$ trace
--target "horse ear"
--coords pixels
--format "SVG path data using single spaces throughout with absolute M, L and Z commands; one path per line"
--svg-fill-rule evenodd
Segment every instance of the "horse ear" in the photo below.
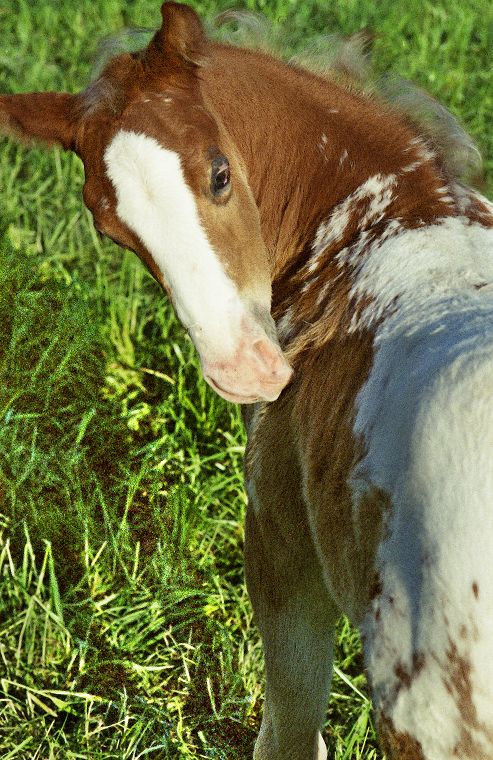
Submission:
M 207 45 L 207 41 L 201 21 L 195 11 L 189 6 L 179 3 L 168 1 L 161 6 L 162 26 L 155 37 L 167 61 L 174 62 L 178 59 L 192 66 L 200 66 L 205 62 Z
M 18 140 L 27 142 L 40 141 L 49 144 L 57 144 L 66 149 L 70 149 L 74 147 L 76 126 L 75 111 L 75 96 L 65 93 L 47 92 L 0 96 L 0 133 L 9 134 Z

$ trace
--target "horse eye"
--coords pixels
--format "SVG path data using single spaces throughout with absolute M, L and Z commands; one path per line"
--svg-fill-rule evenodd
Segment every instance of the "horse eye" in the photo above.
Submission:
M 224 156 L 216 157 L 212 162 L 211 187 L 212 194 L 219 197 L 229 187 L 231 179 L 230 173 L 230 169 L 228 161 Z

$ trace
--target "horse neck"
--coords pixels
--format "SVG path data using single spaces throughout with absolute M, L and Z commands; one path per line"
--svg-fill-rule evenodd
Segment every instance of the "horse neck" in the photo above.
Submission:
M 263 234 L 274 264 L 274 272 L 283 265 L 290 252 L 298 248 L 304 231 L 300 228 L 300 222 L 308 226 L 317 212 L 311 187 L 314 180 L 314 170 L 321 162 L 321 146 L 323 130 L 316 100 L 296 91 L 292 76 L 286 76 L 285 67 L 270 57 L 250 51 L 222 46 L 216 46 L 212 64 L 204 73 L 205 93 L 213 110 L 219 117 L 242 157 L 247 171 L 249 183 L 259 207 Z M 324 200 L 320 197 L 317 205 L 324 206 Z
M 224 127 L 242 157 L 259 210 L 263 236 L 270 254 L 273 285 L 273 314 L 280 321 L 293 299 L 301 301 L 307 266 L 317 240 L 317 232 L 335 209 L 373 177 L 399 177 L 398 201 L 393 202 L 392 216 L 405 220 L 406 214 L 424 224 L 440 214 L 449 213 L 436 194 L 445 182 L 436 161 L 426 160 L 426 147 L 413 130 L 403 119 L 381 104 L 304 70 L 293 68 L 265 54 L 216 44 L 210 65 L 203 69 L 202 91 L 206 101 Z M 330 279 L 334 258 L 347 241 L 342 233 L 337 245 L 328 246 L 322 251 L 326 262 L 324 277 Z M 338 313 L 346 312 L 348 282 L 340 288 Z M 302 319 L 314 322 L 311 300 L 300 312 Z M 403 168 L 414 163 L 420 168 L 401 174 Z M 362 203 L 361 217 L 366 214 L 367 206 Z

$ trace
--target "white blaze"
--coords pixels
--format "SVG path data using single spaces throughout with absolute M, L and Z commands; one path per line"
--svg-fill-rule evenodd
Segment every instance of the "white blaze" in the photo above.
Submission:
M 200 219 L 193 194 L 186 182 L 178 153 L 161 146 L 156 140 L 146 135 L 127 131 L 119 131 L 106 150 L 104 158 L 108 175 L 116 191 L 118 216 L 138 237 L 148 250 L 171 289 L 179 318 L 190 331 L 199 351 L 206 350 L 209 356 L 223 356 L 234 352 L 239 339 L 241 324 L 246 312 L 235 284 L 227 275 L 208 239 Z

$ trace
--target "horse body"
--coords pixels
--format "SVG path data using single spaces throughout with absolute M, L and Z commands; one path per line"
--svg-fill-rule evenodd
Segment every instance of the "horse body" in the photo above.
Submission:
M 493 210 L 488 202 L 453 178 L 429 143 L 393 109 L 266 55 L 206 42 L 196 15 L 184 6 L 165 2 L 162 27 L 145 52 L 115 59 L 96 82 L 79 96 L 6 96 L 0 99 L 4 122 L 18 133 L 56 141 L 79 152 L 86 168 L 85 200 L 100 230 L 137 252 L 166 289 L 198 349 L 206 379 L 226 398 L 243 403 L 248 436 L 245 468 L 249 500 L 245 551 L 247 583 L 264 644 L 267 678 L 265 712 L 255 751 L 255 760 L 322 760 L 327 755 L 320 734 L 330 685 L 334 623 L 342 609 L 360 627 L 381 738 L 390 758 L 404 760 L 493 759 L 493 681 L 490 664 L 493 644 L 493 574 L 488 558 L 492 548 L 493 354 Z

